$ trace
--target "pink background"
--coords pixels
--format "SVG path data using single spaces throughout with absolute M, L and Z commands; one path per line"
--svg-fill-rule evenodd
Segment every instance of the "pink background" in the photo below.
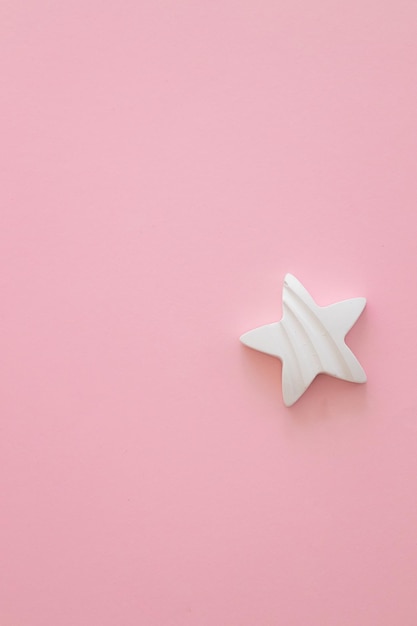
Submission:
M 3 0 L 1 7 L 1 167 L 0 464 L 1 529 L 0 624 L 6 626 L 411 626 L 417 625 L 417 317 L 417 4 L 412 0 L 275 0 L 72 0 Z M 243 331 L 280 318 L 282 278 L 288 270 L 300 278 L 320 304 L 364 294 L 369 305 L 347 340 L 368 373 L 369 383 L 363 387 L 321 376 L 293 409 L 282 407 L 279 361 L 243 348 L 237 339 Z

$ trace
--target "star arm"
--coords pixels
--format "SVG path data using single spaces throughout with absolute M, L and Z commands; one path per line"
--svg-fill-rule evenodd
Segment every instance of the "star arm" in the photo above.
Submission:
M 333 365 L 327 369 L 327 373 L 344 380 L 357 383 L 365 383 L 367 380 L 366 374 L 364 370 L 356 357 L 345 342 L 345 337 L 360 316 L 366 304 L 366 298 L 354 298 L 321 308 L 322 318 L 330 337 L 333 337 L 333 344 L 336 350 L 331 349 L 330 353 L 334 356 Z
M 367 377 L 365 371 L 356 357 L 343 340 L 340 340 L 340 353 L 343 357 L 344 369 L 343 373 L 337 372 L 334 373 L 328 372 L 337 378 L 351 382 L 359 383 L 363 383 L 367 382 Z
M 366 299 L 361 297 L 346 300 L 324 307 L 320 307 L 321 315 L 326 327 L 331 334 L 344 338 L 349 331 L 353 326 L 365 308 L 366 303 Z
M 256 328 L 242 335 L 240 339 L 243 344 L 251 348 L 278 358 L 282 359 L 283 357 L 281 335 L 280 323 L 276 322 Z
M 304 393 L 311 384 L 318 373 L 304 372 L 296 369 L 291 361 L 286 358 L 283 362 L 282 377 L 282 391 L 284 404 L 288 407 L 293 405 Z

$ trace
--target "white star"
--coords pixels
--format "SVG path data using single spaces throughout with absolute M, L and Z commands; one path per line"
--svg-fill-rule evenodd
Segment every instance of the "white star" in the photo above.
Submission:
M 344 341 L 346 335 L 358 319 L 366 304 L 366 299 L 361 297 L 346 300 L 324 307 L 318 306 L 303 285 L 292 274 L 287 274 L 284 279 L 283 294 L 283 316 L 280 322 L 265 325 L 243 334 L 240 339 L 247 346 L 278 358 L 282 360 L 282 388 L 284 404 L 289 407 L 300 398 L 318 374 L 323 373 L 348 381 L 358 383 L 366 382 L 366 375 L 361 365 Z

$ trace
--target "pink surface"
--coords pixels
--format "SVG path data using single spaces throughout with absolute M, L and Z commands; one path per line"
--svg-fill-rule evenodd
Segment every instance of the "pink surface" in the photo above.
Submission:
M 411 626 L 417 625 L 417 343 L 416 339 L 417 115 L 417 4 L 412 0 L 299 1 L 77 0 L 70 2 L 3 0 L 1 7 L 1 173 L 0 462 L 1 524 L 0 625 L 5 626 Z M 370 378 L 364 387 L 321 376 L 291 410 L 282 407 L 279 361 L 243 348 L 237 339 L 243 331 L 280 318 L 282 277 L 292 271 L 322 304 L 364 294 L 369 306 L 347 339 Z

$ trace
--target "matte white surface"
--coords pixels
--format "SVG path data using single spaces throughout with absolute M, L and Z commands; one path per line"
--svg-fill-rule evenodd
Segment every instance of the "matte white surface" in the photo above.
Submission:
M 265 325 L 243 334 L 240 339 L 247 346 L 278 358 L 282 360 L 282 391 L 285 405 L 290 406 L 300 398 L 318 374 L 323 373 L 351 382 L 364 383 L 367 379 L 364 370 L 343 339 L 355 323 L 366 305 L 366 298 L 360 297 L 346 300 L 324 307 L 317 305 L 309 293 L 293 275 L 287 274 L 284 279 L 283 294 L 283 316 L 280 322 Z

